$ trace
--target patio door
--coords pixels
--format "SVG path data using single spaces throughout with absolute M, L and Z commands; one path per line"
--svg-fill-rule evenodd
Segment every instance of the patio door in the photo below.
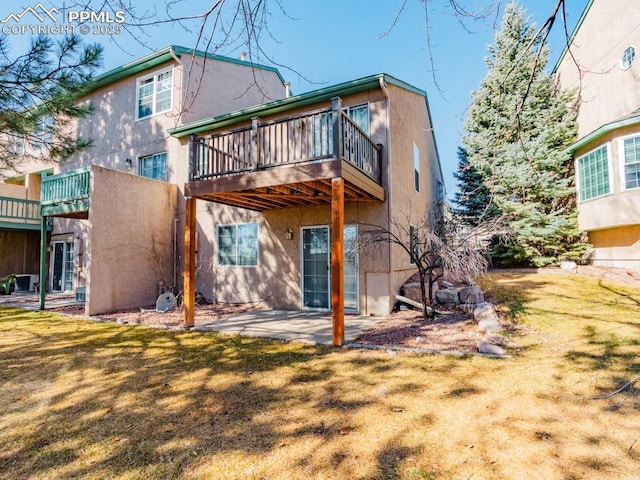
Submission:
M 53 261 L 52 284 L 52 291 L 71 291 L 73 288 L 73 265 L 74 261 L 73 252 L 73 242 L 54 242 L 53 247 Z
M 302 232 L 302 295 L 303 307 L 310 309 L 329 310 L 331 305 L 330 298 L 331 293 L 330 274 L 330 229 L 326 226 L 320 227 L 303 227 Z
M 327 225 L 318 227 L 302 227 L 302 285 L 303 307 L 307 309 L 331 310 L 331 252 L 330 229 Z M 344 257 L 345 311 L 357 312 L 359 308 L 358 296 L 359 274 L 357 240 L 357 225 L 344 225 L 344 242 L 345 252 Z

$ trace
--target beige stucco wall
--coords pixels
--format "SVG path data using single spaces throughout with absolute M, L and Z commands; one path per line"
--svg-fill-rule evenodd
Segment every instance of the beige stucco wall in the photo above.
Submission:
M 623 268 L 636 268 L 640 267 L 640 225 L 633 225 L 624 227 L 600 230 L 589 232 L 589 241 L 594 247 L 594 254 L 591 259 L 593 264 L 598 265 Z
M 564 56 L 557 69 L 557 75 L 563 88 L 580 90 L 581 103 L 579 114 L 579 137 L 583 137 L 604 124 L 615 120 L 636 110 L 640 104 L 640 59 L 636 58 L 631 67 L 626 70 L 621 70 L 620 63 L 624 50 L 629 46 L 635 46 L 640 57 L 640 11 L 635 3 L 628 0 L 595 0 L 572 43 L 571 53 Z
M 390 177 L 392 181 L 389 191 L 391 215 L 392 220 L 406 227 L 407 222 L 419 227 L 428 209 L 437 202 L 437 181 L 443 182 L 436 149 L 435 140 L 424 97 L 390 84 L 388 88 L 391 103 L 390 114 Z M 393 245 L 392 250 L 392 273 L 390 285 L 390 296 L 398 293 L 400 288 L 416 270 L 410 263 L 409 255 L 399 245 Z M 420 191 L 416 193 L 414 177 L 414 143 L 418 146 L 420 158 Z
M 173 273 L 173 231 L 178 192 L 177 186 L 95 166 L 91 170 L 91 197 L 89 215 L 90 222 L 85 254 L 87 259 L 86 313 L 92 315 L 118 309 L 154 304 L 158 294 L 158 281 L 171 281 Z

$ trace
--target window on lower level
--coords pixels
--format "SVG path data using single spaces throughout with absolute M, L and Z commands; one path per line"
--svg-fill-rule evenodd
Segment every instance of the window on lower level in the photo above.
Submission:
M 420 154 L 418 146 L 413 142 L 414 165 L 414 187 L 416 192 L 420 193 Z
M 623 148 L 624 166 L 623 165 L 624 183 L 624 189 L 640 188 L 640 136 L 622 139 Z
M 240 224 L 217 225 L 218 266 L 257 266 L 258 262 L 258 223 L 246 223 Z
M 409 225 L 409 246 L 412 253 L 410 256 L 410 265 L 416 265 L 415 259 L 420 255 L 420 247 L 417 227 L 413 225 Z
M 578 176 L 578 184 L 579 200 L 583 201 L 610 193 L 609 165 L 608 158 L 608 145 L 603 146 L 577 159 Z
M 139 175 L 156 180 L 164 181 L 168 181 L 167 172 L 167 163 L 166 152 L 156 154 L 139 158 Z

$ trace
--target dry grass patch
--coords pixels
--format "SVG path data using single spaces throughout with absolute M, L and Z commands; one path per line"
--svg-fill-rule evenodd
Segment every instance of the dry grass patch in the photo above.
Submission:
M 389 355 L 382 352 L 356 351 L 206 333 L 177 332 L 68 319 L 56 315 L 0 309 L 0 478 L 61 479 L 174 479 L 511 479 L 515 478 L 576 479 L 638 479 L 640 459 L 640 429 L 640 399 L 632 389 L 608 400 L 588 400 L 584 397 L 614 390 L 639 372 L 638 346 L 640 342 L 640 289 L 583 278 L 542 275 L 501 274 L 490 277 L 485 285 L 493 299 L 505 302 L 504 312 L 522 327 L 516 342 L 524 348 L 519 356 L 509 361 L 472 357 Z

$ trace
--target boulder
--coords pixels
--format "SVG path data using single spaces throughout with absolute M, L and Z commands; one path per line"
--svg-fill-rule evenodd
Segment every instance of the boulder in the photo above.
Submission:
M 476 286 L 467 286 L 469 287 L 464 287 L 459 290 L 459 298 L 461 303 L 473 304 L 484 303 L 484 297 L 480 287 Z
M 460 303 L 458 289 L 453 289 L 450 288 L 446 289 L 441 289 L 436 292 L 436 299 L 438 303 L 443 304 L 456 304 Z
M 564 270 L 573 270 L 577 268 L 577 266 L 576 262 L 570 261 L 564 261 L 560 263 L 560 268 Z
M 476 345 L 478 352 L 486 354 L 505 355 L 505 350 L 499 346 L 487 342 L 481 341 Z
M 494 308 L 493 304 L 488 302 L 484 302 L 476 305 L 473 312 L 474 318 L 478 322 L 484 319 L 492 319 L 498 322 L 499 320 Z
M 454 287 L 455 286 L 451 283 L 443 280 L 439 282 L 439 287 L 443 289 L 449 289 Z
M 473 314 L 476 307 L 476 304 L 462 303 L 458 305 L 458 309 L 467 314 Z
M 403 287 L 404 292 L 404 296 L 416 302 L 422 303 L 420 283 L 417 282 L 405 283 Z
M 482 333 L 491 334 L 501 332 L 503 328 L 500 323 L 496 320 L 492 319 L 482 319 L 478 324 L 478 330 Z
M 503 347 L 509 347 L 510 343 L 505 336 L 498 334 L 494 333 L 492 334 L 487 334 L 482 338 L 482 342 Z

